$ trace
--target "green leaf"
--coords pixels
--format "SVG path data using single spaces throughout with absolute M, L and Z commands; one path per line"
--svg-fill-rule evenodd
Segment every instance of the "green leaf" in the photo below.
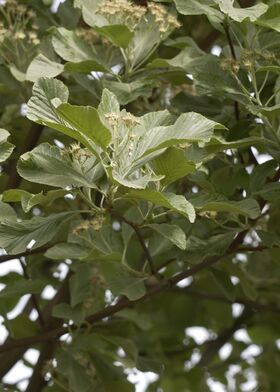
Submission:
M 75 357 L 70 351 L 63 350 L 58 353 L 56 357 L 58 365 L 57 367 L 58 373 L 62 374 L 66 380 L 67 390 L 71 391 L 70 390 L 82 392 L 89 392 L 97 389 L 96 386 L 95 381 L 91 375 L 87 374 L 87 370 Z
M 186 240 L 186 236 L 184 232 L 179 226 L 162 223 L 163 224 L 149 224 L 145 225 L 145 227 L 149 227 L 159 233 L 165 238 L 167 239 L 175 245 L 182 250 L 185 250 L 187 244 Z
M 135 100 L 139 97 L 150 97 L 152 88 L 150 81 L 138 79 L 129 83 L 110 81 L 104 80 L 103 85 L 115 94 L 120 104 L 125 105 Z
M 14 221 L 17 219 L 17 215 L 13 208 L 8 204 L 3 202 L 3 197 L 0 201 L 0 222 L 4 222 L 10 220 Z
M 19 222 L 13 221 L 15 222 L 9 221 L 1 222 L 0 227 L 0 246 L 4 248 L 9 254 L 17 254 L 25 252 L 29 244 L 32 240 L 36 241 L 32 248 L 33 249 L 40 247 L 52 240 L 62 227 L 63 225 L 68 223 L 69 221 L 77 212 L 73 211 L 69 211 L 51 215 L 47 217 L 33 217 L 32 219 Z
M 52 44 L 57 54 L 61 57 L 67 62 L 64 67 L 64 70 L 68 72 L 76 72 L 89 73 L 93 71 L 104 72 L 108 72 L 107 67 L 100 55 L 100 54 L 95 51 L 92 46 L 89 45 L 75 34 L 74 32 L 61 27 L 56 29 L 52 38 Z
M 52 103 L 53 98 L 58 98 L 62 102 L 67 102 L 69 94 L 68 88 L 60 81 L 55 79 L 41 78 L 34 84 L 32 92 L 33 94 L 28 103 L 28 109 L 27 116 L 31 121 L 38 122 L 42 124 L 61 124 L 61 121 Z
M 133 32 L 129 30 L 128 26 L 122 25 L 108 25 L 100 27 L 95 26 L 95 30 L 101 35 L 105 37 L 111 41 L 111 42 L 117 46 L 126 49 L 129 44 L 133 36 Z
M 197 263 L 201 262 L 207 258 L 213 256 L 223 256 L 232 242 L 234 238 L 235 232 L 230 232 L 225 234 L 212 235 L 208 238 L 202 239 L 192 235 L 187 239 L 187 243 L 186 250 L 187 260 L 193 263 Z
M 64 66 L 64 71 L 68 72 L 77 73 L 82 73 L 89 74 L 94 71 L 97 72 L 108 72 L 108 69 L 104 66 L 99 63 L 95 60 L 84 60 L 86 61 L 76 62 L 67 62 Z
M 49 145 L 48 143 L 41 144 L 30 152 L 23 154 L 20 158 L 17 169 L 20 176 L 29 181 L 56 187 L 65 188 L 70 186 L 85 187 L 96 188 L 95 180 L 99 178 L 102 172 L 100 166 L 96 161 L 95 157 L 89 158 L 82 166 L 78 161 L 72 160 L 68 155 L 63 155 L 62 151 L 58 147 Z M 90 167 L 92 171 L 88 171 Z
M 78 325 L 82 324 L 85 318 L 86 314 L 83 304 L 80 304 L 74 307 L 75 308 L 72 307 L 68 304 L 64 303 L 60 303 L 60 304 L 54 306 L 53 311 L 52 313 L 53 317 L 60 318 L 67 320 L 73 320 L 73 322 L 77 325 Z
M 260 214 L 260 208 L 256 200 L 252 199 L 244 199 L 240 201 L 232 201 L 224 199 L 221 195 L 203 195 L 190 200 L 196 208 L 203 211 L 212 211 L 231 212 L 236 214 L 240 214 L 248 217 L 252 219 L 256 219 Z
M 178 12 L 184 15 L 200 15 L 204 14 L 211 20 L 215 23 L 221 23 L 223 19 L 223 15 L 221 12 L 214 8 L 216 5 L 216 1 L 212 0 L 187 0 L 189 1 L 181 0 L 174 0 Z
M 251 21 L 252 22 L 256 21 L 260 16 L 266 12 L 268 7 L 267 5 L 263 3 L 259 3 L 251 7 L 247 8 L 238 8 L 233 6 L 233 1 L 231 0 L 218 0 L 219 8 L 220 6 L 221 11 L 227 15 L 232 19 L 240 23 L 247 19 Z
M 235 299 L 235 287 L 232 283 L 230 277 L 226 272 L 216 268 L 212 268 L 211 272 L 216 282 L 226 297 L 228 299 L 233 302 Z
M 90 295 L 90 282 L 91 270 L 89 265 L 84 264 L 80 264 L 75 272 L 75 274 L 71 277 L 69 282 L 70 294 L 70 301 L 71 307 L 74 307 L 79 304 L 86 300 Z
M 160 33 L 158 27 L 152 18 L 147 14 L 144 19 L 143 17 L 134 32 L 134 35 L 130 43 L 129 48 L 131 52 L 132 56 L 131 63 L 132 68 L 136 67 L 140 63 L 144 62 L 150 57 L 153 52 L 153 49 L 157 47 L 157 46 L 161 40 Z
M 101 121 L 99 117 L 98 112 L 95 108 L 88 106 L 80 106 L 72 105 L 65 103 L 57 107 L 57 111 L 63 119 L 65 119 L 71 126 L 82 134 L 86 135 L 90 139 L 99 146 L 105 149 L 111 141 L 111 133 L 104 125 Z
M 12 319 L 6 320 L 4 323 L 6 327 L 9 331 L 13 339 L 19 339 L 31 336 L 37 335 L 40 331 L 39 327 L 36 321 L 34 321 L 30 320 L 27 314 L 23 313 L 18 316 Z M 0 292 L 0 296 L 1 298 L 1 294 Z
M 156 205 L 164 207 L 170 210 L 178 213 L 186 217 L 193 223 L 195 219 L 195 211 L 193 205 L 189 202 L 188 202 L 184 196 L 168 192 L 160 192 L 152 190 L 147 189 L 145 190 L 130 190 L 124 197 L 132 199 L 137 199 L 149 201 Z
M 133 301 L 138 299 L 145 295 L 146 289 L 145 290 L 144 278 L 140 278 L 133 275 L 121 264 L 117 262 L 108 261 L 104 261 L 100 266 L 102 274 L 107 282 L 110 289 L 115 296 L 122 294 L 128 297 L 129 300 Z
M 41 78 L 34 84 L 32 92 L 33 94 L 28 103 L 28 107 L 27 116 L 30 120 L 57 130 L 79 141 L 92 150 L 92 147 L 87 138 L 75 130 L 61 118 L 56 109 L 59 104 L 68 102 L 69 90 L 60 80 L 45 78 Z M 58 105 L 54 106 L 54 101 Z
M 41 293 L 45 285 L 43 281 L 35 279 L 36 280 L 27 280 L 22 278 L 22 279 L 9 284 L 5 288 L 0 291 L 0 299 L 3 299 L 13 297 L 20 297 L 26 294 L 36 294 Z
M 66 29 L 61 27 L 55 29 L 52 39 L 52 43 L 53 47 L 56 52 L 63 60 L 68 61 L 73 63 L 77 63 L 88 60 L 93 59 L 95 54 L 90 46 L 80 38 L 72 31 Z
M 195 171 L 196 167 L 195 163 L 186 159 L 184 151 L 176 148 L 172 148 L 167 149 L 164 153 L 157 157 L 153 160 L 153 164 L 156 175 L 164 175 L 164 177 L 161 181 L 163 185 L 167 185 L 175 181 L 180 178 L 185 177 L 186 175 Z
M 10 135 L 10 133 L 4 129 L 0 128 L 0 163 L 4 162 L 12 154 L 14 147 L 15 146 L 8 142 L 7 141 L 7 140 Z
M 276 2 L 276 3 L 271 5 L 266 12 L 266 13 L 261 16 L 256 22 L 258 25 L 275 30 L 280 33 L 280 4 Z
M 138 145 L 136 152 L 136 159 L 160 149 L 174 145 L 189 142 L 208 142 L 214 134 L 214 128 L 224 129 L 224 126 L 214 121 L 210 120 L 198 113 L 191 112 L 182 114 L 176 121 L 174 125 L 158 127 L 151 129 L 144 135 Z
M 115 94 L 109 90 L 111 89 L 104 88 L 102 92 L 102 95 L 100 103 L 98 107 L 98 113 L 104 117 L 108 114 L 115 113 L 115 114 L 119 114 L 120 110 L 120 105 Z
M 63 260 L 67 258 L 71 255 L 71 258 L 76 259 L 82 259 L 86 257 L 90 253 L 90 249 L 84 246 L 75 243 L 60 243 L 62 244 L 57 244 L 50 248 L 49 248 L 45 254 L 46 257 L 51 259 L 58 260 Z
M 26 191 L 19 189 L 11 189 L 4 192 L 3 197 L 3 201 L 10 202 L 21 202 L 24 212 L 29 212 L 33 207 L 37 205 L 48 206 L 52 204 L 57 198 L 62 198 L 69 192 L 64 190 L 56 190 L 50 191 L 43 195 L 43 191 L 38 194 L 32 194 Z
M 33 60 L 30 64 L 27 70 L 26 76 L 26 80 L 28 80 L 34 82 L 36 81 L 43 76 L 51 78 L 56 76 L 63 72 L 64 66 L 61 64 L 57 62 L 52 61 L 42 54 L 38 54 Z

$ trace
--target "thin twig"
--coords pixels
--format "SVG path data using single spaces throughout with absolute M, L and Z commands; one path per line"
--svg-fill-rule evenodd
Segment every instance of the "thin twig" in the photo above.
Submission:
M 135 223 L 128 220 L 123 216 L 116 211 L 111 208 L 108 208 L 109 212 L 131 227 L 134 231 L 136 235 L 143 250 L 146 258 L 149 264 L 153 276 L 156 272 L 150 252 L 146 245 L 140 229 L 139 225 Z
M 227 39 L 227 41 L 228 41 L 231 53 L 233 59 L 235 60 L 237 59 L 234 47 L 230 34 L 228 25 L 225 22 L 223 25 Z M 240 112 L 239 105 L 237 101 L 234 101 L 234 105 L 235 117 L 237 121 L 240 119 Z

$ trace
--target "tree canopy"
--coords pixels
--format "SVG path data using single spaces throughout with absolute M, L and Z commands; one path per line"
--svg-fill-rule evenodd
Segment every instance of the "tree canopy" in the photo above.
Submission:
M 0 311 L 6 336 L 0 347 L 0 391 L 55 392 L 131 392 L 137 390 L 132 380 L 132 372 L 152 372 L 153 378 L 142 390 L 148 392 L 256 391 L 273 392 L 279 391 L 280 347 L 280 231 L 279 227 L 280 209 L 280 7 L 279 0 L 248 1 L 242 0 L 66 0 L 55 9 L 50 0 L 8 0 L 0 2 L 0 221 L 1 273 Z M 23 363 L 32 372 L 25 380 L 8 381 L 6 376 L 16 363 Z M 36 361 L 30 361 L 26 355 L 29 349 L 36 350 Z M 20 314 L 12 314 L 19 303 L 23 304 Z M 51 287 L 53 296 L 45 295 Z

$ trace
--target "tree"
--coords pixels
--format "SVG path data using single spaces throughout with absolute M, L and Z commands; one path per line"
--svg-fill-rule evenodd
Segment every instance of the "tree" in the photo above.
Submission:
M 142 1 L 114 0 L 67 0 L 53 13 L 48 1 L 29 0 L 25 1 L 7 0 L 0 5 L 0 159 L 2 170 L 0 181 L 0 225 L 1 267 L 17 262 L 22 272 L 2 272 L 3 289 L 0 293 L 0 310 L 8 336 L 0 347 L 0 372 L 3 391 L 21 391 L 18 381 L 11 385 L 5 381 L 5 375 L 21 359 L 33 370 L 25 391 L 30 392 L 135 391 L 128 375 L 132 369 L 155 373 L 155 381 L 146 387 L 146 391 L 182 392 L 215 391 L 214 381 L 228 391 L 277 391 L 280 385 L 278 374 L 280 363 L 279 340 L 279 269 L 280 123 L 280 54 L 279 50 L 280 6 L 279 1 L 187 0 Z M 28 299 L 21 314 L 13 318 L 9 314 L 27 293 Z M 31 348 L 38 350 L 38 359 L 34 365 L 26 361 L 25 352 Z M 194 325 L 207 332 L 205 341 L 200 343 L 191 332 Z M 51 286 L 56 291 L 52 299 L 45 299 L 44 289 Z M 246 332 L 246 340 L 237 338 L 240 331 Z

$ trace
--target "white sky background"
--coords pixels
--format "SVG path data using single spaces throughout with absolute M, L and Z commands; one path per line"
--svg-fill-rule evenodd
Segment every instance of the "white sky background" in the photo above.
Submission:
M 30 377 L 32 373 L 31 369 L 25 366 L 20 360 L 10 371 L 2 381 L 9 383 L 15 383 L 16 381 L 23 380 L 19 385 L 23 391 L 26 387 L 29 381 L 24 379 Z M 149 383 L 157 380 L 157 375 L 151 372 L 142 373 L 136 369 L 132 369 L 128 377 L 130 381 L 136 384 L 136 392 L 143 392 Z M 234 338 L 249 344 L 248 348 L 242 353 L 242 358 L 246 359 L 249 363 L 254 361 L 254 357 L 260 353 L 261 348 L 252 344 L 246 330 L 241 329 L 235 332 Z M 200 327 L 192 327 L 186 329 L 186 335 L 192 337 L 198 345 L 208 340 L 210 335 L 206 328 Z M 15 259 L 0 265 L 0 278 L 8 273 L 12 271 L 22 273 L 22 270 L 19 261 Z M 29 295 L 24 295 L 12 312 L 8 313 L 8 318 L 11 319 L 20 314 L 29 298 Z M 256 382 L 254 374 L 248 376 L 248 382 L 244 383 L 242 389 L 245 392 L 251 392 L 256 386 Z M 221 349 L 219 353 L 221 360 L 225 360 L 230 355 L 232 348 L 231 343 L 226 343 Z M 25 353 L 25 358 L 35 365 L 38 357 L 38 350 L 30 349 Z M 226 392 L 226 389 L 220 383 L 210 379 L 209 384 L 210 389 L 214 392 Z M 1 323 L 5 320 L 0 315 L 0 344 L 2 344 L 7 336 L 7 330 Z M 234 387 L 233 375 L 239 370 L 239 366 L 231 366 L 227 376 L 232 388 Z M 43 298 L 52 298 L 55 292 L 51 286 L 47 286 L 42 294 Z M 191 367 L 200 360 L 200 354 L 196 353 L 186 367 Z M 234 317 L 238 317 L 242 309 L 239 304 L 233 304 L 233 313 Z M 54 0 L 51 8 L 52 12 L 56 12 L 60 4 L 66 0 Z M 262 163 L 272 158 L 268 155 L 264 154 L 257 156 L 258 162 Z M 212 54 L 219 56 L 221 51 L 220 47 L 216 45 L 212 49 Z M 190 279 L 180 283 L 180 286 L 186 286 L 190 284 L 192 280 Z M 5 286 L 0 284 L 0 290 Z M 255 156 L 258 152 L 254 149 Z M 0 4 L 4 2 L 0 0 Z

